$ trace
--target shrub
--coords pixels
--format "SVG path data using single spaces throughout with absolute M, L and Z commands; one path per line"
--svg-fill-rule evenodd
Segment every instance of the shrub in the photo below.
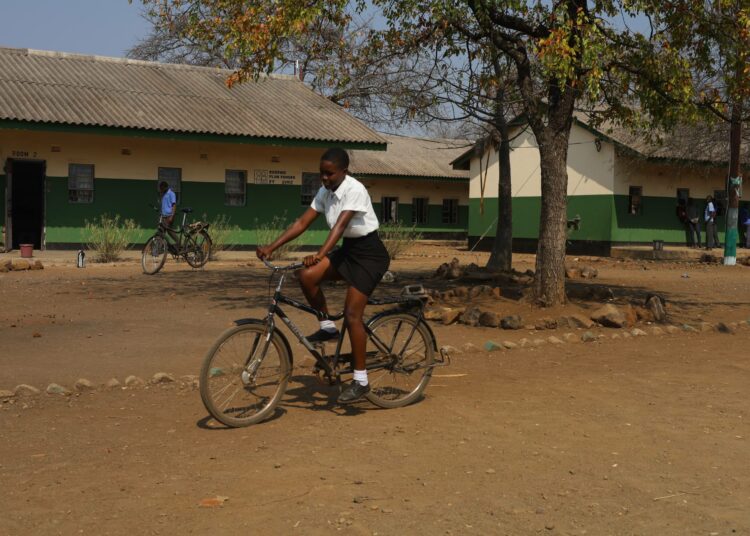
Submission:
M 112 217 L 105 213 L 91 223 L 86 219 L 85 228 L 85 235 L 87 242 L 87 248 L 95 252 L 94 261 L 99 262 L 111 262 L 120 259 L 120 255 L 133 241 L 136 225 L 132 219 L 121 220 L 119 214 Z
M 417 230 L 415 225 L 410 227 L 404 226 L 400 221 L 393 223 L 381 223 L 378 233 L 389 254 L 391 259 L 395 259 L 399 255 L 406 251 L 416 242 L 422 240 L 422 234 Z
M 209 222 L 208 234 L 210 235 L 212 245 L 209 260 L 216 260 L 221 251 L 230 251 L 234 245 L 231 241 L 232 234 L 240 231 L 239 226 L 230 224 L 230 218 L 222 213 Z M 204 221 L 207 220 L 206 214 L 203 214 Z
M 255 227 L 256 237 L 258 245 L 267 245 L 274 241 L 288 226 L 286 212 L 281 216 L 274 216 L 271 221 L 260 223 L 255 219 Z M 283 260 L 289 258 L 290 254 L 300 248 L 304 243 L 303 235 L 289 242 L 276 249 L 272 256 L 273 260 Z

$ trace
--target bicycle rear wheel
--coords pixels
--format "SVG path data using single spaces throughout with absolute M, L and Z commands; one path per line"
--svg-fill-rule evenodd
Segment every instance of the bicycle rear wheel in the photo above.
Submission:
M 186 247 L 185 259 L 191 267 L 196 268 L 202 267 L 208 262 L 210 254 L 211 242 L 210 238 L 205 231 L 199 231 L 201 232 L 189 235 Z
M 286 346 L 277 332 L 266 342 L 267 333 L 265 323 L 237 325 L 224 332 L 208 352 L 202 366 L 199 380 L 201 398 L 207 410 L 216 420 L 230 427 L 242 427 L 261 422 L 271 415 L 285 391 L 291 371 L 290 357 Z
M 150 275 L 156 274 L 164 265 L 166 258 L 168 249 L 166 240 L 162 237 L 157 235 L 149 239 L 143 249 L 141 262 L 144 273 Z
M 367 325 L 373 334 L 368 337 L 367 348 L 367 368 L 371 390 L 366 396 L 369 401 L 378 406 L 386 408 L 393 408 L 407 405 L 417 400 L 425 389 L 431 378 L 434 362 L 434 338 L 426 326 L 419 322 L 415 316 L 405 313 L 395 313 L 373 318 Z M 380 343 L 375 345 L 374 338 Z

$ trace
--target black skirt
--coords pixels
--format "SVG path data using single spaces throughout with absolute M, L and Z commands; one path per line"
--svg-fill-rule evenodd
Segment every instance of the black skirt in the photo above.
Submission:
M 362 237 L 350 238 L 345 237 L 341 247 L 328 254 L 331 263 L 343 279 L 365 295 L 370 296 L 389 267 L 390 259 L 388 252 L 379 237 L 376 231 Z

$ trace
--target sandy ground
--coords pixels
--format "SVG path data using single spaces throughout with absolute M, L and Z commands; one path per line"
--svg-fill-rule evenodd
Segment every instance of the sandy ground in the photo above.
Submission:
M 437 370 L 423 400 L 407 408 L 380 411 L 364 403 L 345 409 L 334 404 L 336 389 L 320 384 L 296 344 L 294 378 L 275 418 L 261 425 L 232 431 L 218 427 L 208 418 L 196 391 L 176 385 L 86 393 L 69 397 L 44 395 L 0 404 L 1 534 L 418 534 L 750 534 L 749 403 L 748 399 L 750 327 L 743 326 L 735 334 L 687 333 L 611 340 L 614 329 L 592 330 L 607 336 L 595 342 L 454 355 L 452 366 Z M 267 301 L 267 272 L 248 256 L 233 255 L 198 272 L 170 261 L 158 276 L 144 276 L 134 261 L 79 270 L 50 258 L 44 271 L 0 273 L 1 390 L 26 382 L 43 390 L 50 381 L 70 386 L 81 376 L 96 383 L 133 374 L 147 379 L 160 370 L 175 375 L 197 374 L 203 355 L 217 335 L 236 318 L 260 316 Z M 577 262 L 598 268 L 597 279 L 573 282 L 570 287 L 608 286 L 618 303 L 641 302 L 650 291 L 665 296 L 672 323 L 735 322 L 750 318 L 750 267 L 583 258 Z M 465 263 L 484 263 L 487 256 L 446 247 L 424 246 L 392 264 L 400 280 L 379 290 L 387 295 L 412 282 L 448 289 L 453 283 L 428 279 L 438 264 L 455 256 Z M 562 335 L 575 330 L 515 331 L 432 324 L 439 343 L 453 345 Z M 514 300 L 514 289 L 503 289 L 509 298 L 493 302 L 496 310 L 519 314 L 526 320 L 592 310 L 598 303 L 576 300 L 551 312 Z M 228 497 L 221 507 L 200 507 L 203 498 Z M 516 256 L 515 269 L 533 268 L 533 257 Z M 343 287 L 330 288 L 331 303 L 340 303 Z M 304 329 L 314 329 L 315 321 L 293 314 Z

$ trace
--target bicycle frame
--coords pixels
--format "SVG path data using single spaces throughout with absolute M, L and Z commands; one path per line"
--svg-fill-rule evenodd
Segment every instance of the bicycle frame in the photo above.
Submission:
M 352 372 L 351 367 L 341 370 L 337 368 L 338 363 L 347 359 L 351 362 L 351 353 L 341 354 L 341 349 L 347 329 L 345 321 L 340 333 L 332 359 L 333 367 L 317 349 L 315 345 L 311 344 L 294 323 L 285 313 L 279 304 L 287 304 L 297 309 L 316 316 L 320 320 L 339 320 L 344 317 L 344 313 L 328 314 L 319 311 L 308 305 L 282 294 L 282 289 L 286 274 L 282 272 L 269 305 L 266 317 L 266 322 L 268 333 L 264 342 L 264 347 L 260 356 L 265 354 L 276 326 L 275 317 L 278 316 L 299 341 L 315 359 L 318 365 L 332 381 L 334 377 L 339 380 L 340 375 Z M 432 331 L 424 321 L 422 313 L 423 305 L 420 299 L 399 297 L 392 300 L 368 300 L 368 304 L 380 305 L 385 304 L 401 304 L 400 308 L 395 308 L 380 312 L 379 315 L 390 313 L 397 309 L 419 308 L 417 320 L 408 336 L 405 346 L 410 342 L 419 324 L 425 325 L 432 336 Z M 390 355 L 392 351 L 365 323 L 365 329 L 367 336 L 378 349 L 367 353 L 371 356 L 379 351 Z M 383 363 L 367 366 L 367 370 L 373 370 L 385 367 Z M 432 341 L 436 341 L 433 334 Z M 250 364 L 251 369 L 255 364 Z
M 164 216 L 160 214 L 157 230 L 156 234 L 168 240 L 168 237 L 174 239 L 168 231 L 171 230 L 177 235 L 176 246 L 178 250 L 181 250 L 184 245 L 184 237 L 187 233 L 186 228 L 186 223 L 187 213 L 183 212 L 181 225 L 179 229 L 168 227 L 164 221 Z

